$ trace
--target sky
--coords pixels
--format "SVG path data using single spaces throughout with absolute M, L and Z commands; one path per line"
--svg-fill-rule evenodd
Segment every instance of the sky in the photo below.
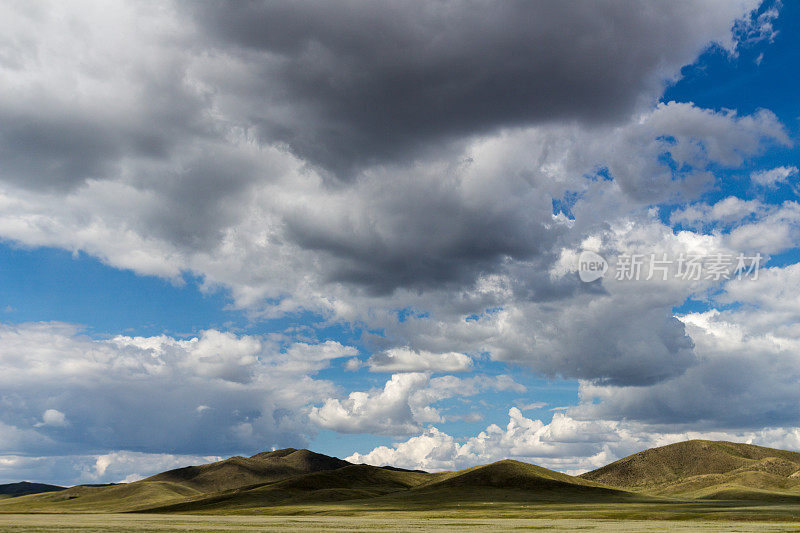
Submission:
M 483 2 L 478 0 L 354 2 L 41 2 L 0 3 L 0 483 L 24 480 L 65 484 L 131 481 L 171 468 L 284 447 L 303 447 L 356 462 L 430 470 L 457 469 L 511 457 L 570 473 L 584 472 L 640 450 L 691 438 L 725 439 L 800 451 L 800 69 L 800 5 L 769 0 Z

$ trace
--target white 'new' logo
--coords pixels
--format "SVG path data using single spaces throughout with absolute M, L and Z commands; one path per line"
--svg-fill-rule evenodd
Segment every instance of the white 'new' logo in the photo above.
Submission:
M 608 264 L 603 257 L 596 253 L 591 251 L 582 251 L 578 259 L 578 273 L 582 282 L 591 282 L 602 277 L 608 269 Z

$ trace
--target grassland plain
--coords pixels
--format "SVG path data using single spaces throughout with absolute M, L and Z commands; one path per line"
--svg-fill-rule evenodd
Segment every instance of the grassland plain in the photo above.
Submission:
M 178 531 L 195 532 L 266 532 L 312 531 L 319 532 L 370 531 L 399 532 L 414 531 L 486 531 L 499 532 L 541 531 L 654 532 L 673 531 L 684 532 L 800 532 L 800 525 L 788 523 L 763 523 L 712 521 L 643 521 L 595 519 L 481 518 L 411 516 L 367 517 L 337 516 L 218 516 L 119 514 L 80 514 L 67 516 L 46 514 L 28 515 L 0 515 L 0 532 L 34 533 L 79 531 L 83 533 L 139 533 L 143 532 L 170 533 Z

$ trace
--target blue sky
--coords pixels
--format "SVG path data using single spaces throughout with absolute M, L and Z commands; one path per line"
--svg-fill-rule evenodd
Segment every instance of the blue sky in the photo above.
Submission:
M 0 482 L 24 480 L 70 483 L 131 480 L 166 468 L 279 447 L 305 447 L 355 461 L 430 469 L 460 468 L 511 456 L 568 472 L 583 471 L 647 447 L 701 435 L 800 450 L 798 299 L 800 295 L 798 175 L 800 6 L 775 2 L 692 2 L 657 5 L 510 3 L 493 14 L 466 0 L 446 9 L 434 2 L 420 19 L 402 3 L 344 4 L 334 18 L 324 6 L 301 2 L 276 14 L 274 4 L 253 4 L 221 12 L 218 4 L 167 3 L 159 10 L 126 2 L 2 7 L 0 107 L 0 440 Z M 678 279 L 621 281 L 613 276 L 623 254 L 677 256 L 764 255 L 758 279 Z M 602 279 L 582 284 L 576 271 L 581 250 L 597 252 L 611 265 Z M 477 30 L 485 37 L 480 49 L 469 36 Z

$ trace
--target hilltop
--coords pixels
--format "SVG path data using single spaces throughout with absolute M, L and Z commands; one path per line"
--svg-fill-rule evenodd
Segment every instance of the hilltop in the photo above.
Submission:
M 800 499 L 800 453 L 747 444 L 722 441 L 692 440 L 642 451 L 580 476 L 584 479 L 620 488 L 660 495 L 686 496 L 694 498 L 719 499 Z
M 352 464 L 343 460 L 303 449 L 288 448 L 279 450 L 259 453 L 250 457 L 237 456 L 221 461 L 204 465 L 186 467 L 172 470 L 146 478 L 143 482 L 165 482 L 179 484 L 203 492 L 210 492 L 227 490 L 255 484 L 273 482 L 303 474 L 327 470 L 334 470 Z

